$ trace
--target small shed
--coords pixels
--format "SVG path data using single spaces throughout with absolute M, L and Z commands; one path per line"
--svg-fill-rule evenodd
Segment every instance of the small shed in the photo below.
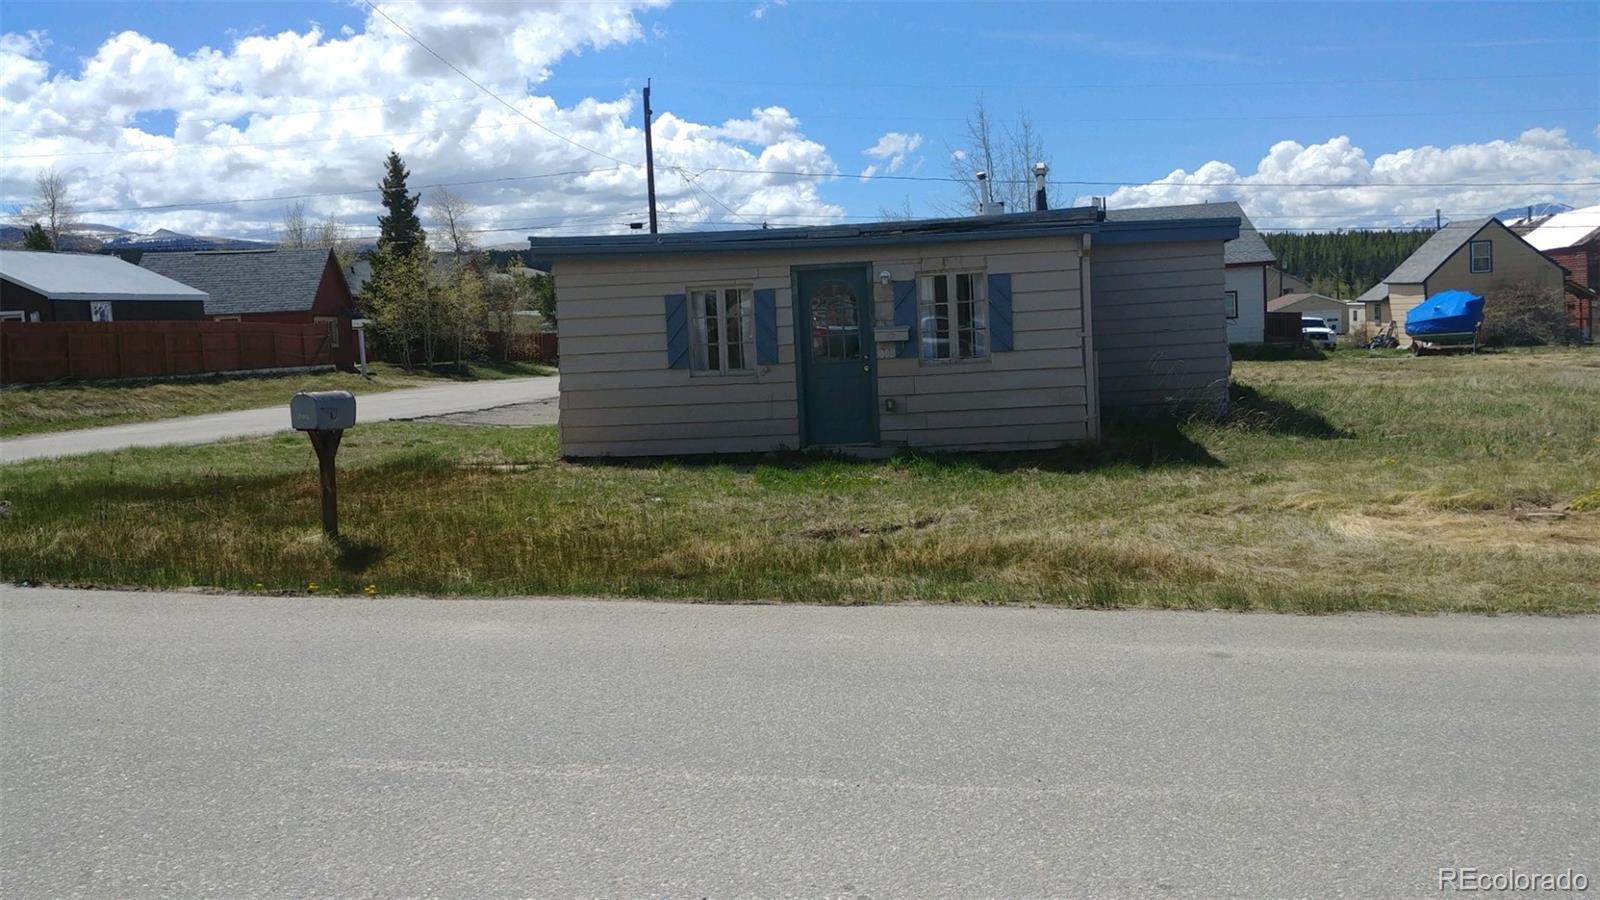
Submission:
M 138 321 L 204 319 L 207 292 L 108 255 L 4 250 L 0 252 L 0 319 L 42 322 Z
M 1223 244 L 1240 233 L 1237 217 L 1174 217 L 1111 224 L 1092 207 L 1005 215 L 808 228 L 531 239 L 533 265 L 552 272 L 560 308 L 562 453 L 574 457 L 754 452 L 826 446 L 852 452 L 897 448 L 1018 450 L 1097 440 L 1104 406 L 1137 411 L 1224 404 L 1229 362 L 1223 303 Z
M 145 253 L 138 263 L 145 268 L 209 293 L 204 313 L 215 321 L 267 322 L 298 324 L 319 324 L 328 329 L 335 364 L 348 368 L 355 364 L 357 353 L 353 324 L 355 305 L 345 274 L 332 250 L 315 248 Z

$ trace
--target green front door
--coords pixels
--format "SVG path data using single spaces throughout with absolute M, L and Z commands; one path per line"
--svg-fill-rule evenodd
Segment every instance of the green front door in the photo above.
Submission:
M 864 444 L 878 441 L 875 383 L 875 349 L 872 330 L 872 303 L 867 266 L 857 266 L 797 269 L 797 338 L 804 442 L 808 445 Z

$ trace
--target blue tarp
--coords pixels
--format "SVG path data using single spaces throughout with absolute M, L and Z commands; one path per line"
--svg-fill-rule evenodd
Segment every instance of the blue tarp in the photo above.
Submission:
M 1431 335 L 1471 333 L 1475 331 L 1483 319 L 1484 298 L 1468 291 L 1453 290 L 1437 293 L 1409 311 L 1406 316 L 1405 331 L 1409 336 L 1420 337 Z

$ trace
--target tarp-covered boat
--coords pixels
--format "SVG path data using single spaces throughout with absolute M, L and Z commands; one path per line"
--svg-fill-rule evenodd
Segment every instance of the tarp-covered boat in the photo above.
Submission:
M 1475 346 L 1483 316 L 1484 300 L 1482 296 L 1467 291 L 1453 290 L 1437 293 L 1410 310 L 1406 315 L 1405 330 L 1415 344 L 1428 348 L 1452 346 Z

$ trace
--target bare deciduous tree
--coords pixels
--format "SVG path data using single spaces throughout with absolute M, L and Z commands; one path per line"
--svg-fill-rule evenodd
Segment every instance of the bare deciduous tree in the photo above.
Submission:
M 69 185 L 64 177 L 54 169 L 39 171 L 35 181 L 35 195 L 30 203 L 16 210 L 12 218 L 24 228 L 37 223 L 49 236 L 51 244 L 55 249 L 63 249 L 62 237 L 70 235 L 79 225 L 76 205 Z
M 1483 335 L 1485 342 L 1491 345 L 1534 345 L 1563 343 L 1573 339 L 1564 295 L 1561 291 L 1545 288 L 1531 281 L 1523 281 L 1485 292 Z
M 342 265 L 352 253 L 352 248 L 348 230 L 334 215 L 330 214 L 327 218 L 310 229 L 309 245 L 317 248 L 332 250 L 340 259 Z
M 942 204 L 946 212 L 955 215 L 972 215 L 979 209 L 980 193 L 976 176 L 979 171 L 987 173 L 995 200 L 1004 203 L 1006 212 L 1030 211 L 1034 208 L 1034 164 L 1048 161 L 1041 137 L 1027 112 L 1019 113 L 1015 122 L 1009 126 L 997 124 L 987 108 L 985 100 L 980 96 L 967 120 L 965 142 L 959 147 L 946 146 L 950 156 L 950 175 L 960 183 L 960 201 Z
M 450 252 L 459 255 L 472 252 L 473 243 L 469 230 L 469 221 L 476 208 L 461 196 L 441 187 L 432 193 L 429 200 L 429 212 L 439 223 L 439 230 Z
M 290 249 L 301 249 L 313 246 L 311 242 L 312 234 L 310 225 L 307 220 L 305 207 L 302 201 L 296 201 L 285 210 L 279 242 L 279 246 Z

